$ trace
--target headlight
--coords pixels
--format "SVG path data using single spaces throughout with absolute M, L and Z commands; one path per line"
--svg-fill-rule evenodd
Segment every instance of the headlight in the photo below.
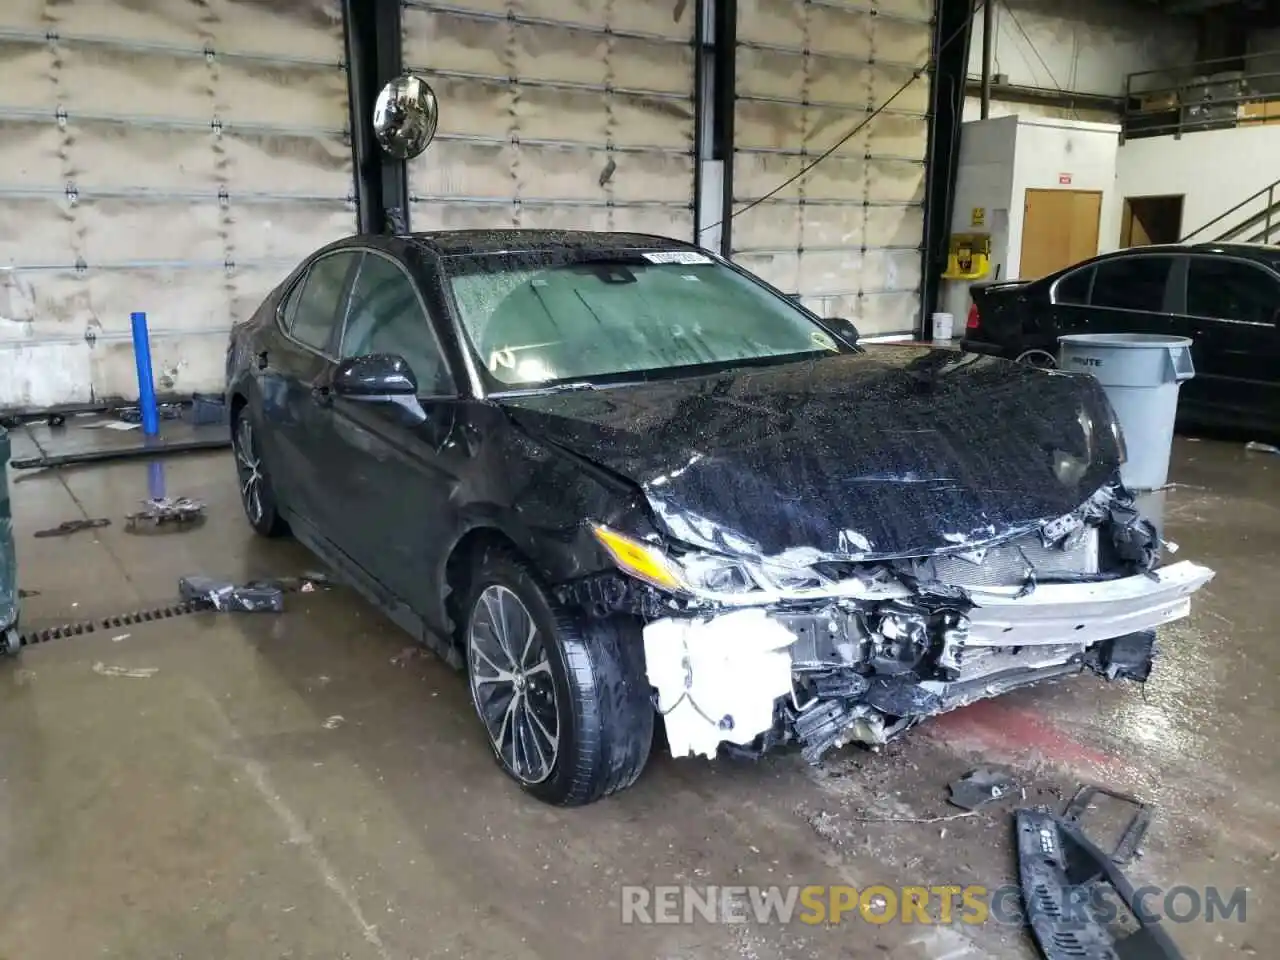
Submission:
M 761 563 L 705 552 L 691 552 L 678 556 L 665 551 L 655 545 L 636 540 L 600 524 L 592 524 L 592 531 L 622 572 L 666 591 L 703 595 L 742 595 L 762 590 L 773 591 L 799 590 L 821 586 L 825 579 L 808 569 Z

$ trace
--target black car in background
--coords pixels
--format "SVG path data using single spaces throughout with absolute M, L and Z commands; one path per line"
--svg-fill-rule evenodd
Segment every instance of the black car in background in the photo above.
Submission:
M 1155 569 L 1159 541 L 1116 479 L 1125 453 L 1114 414 L 1096 381 L 922 346 L 859 348 L 845 327 L 822 320 L 757 278 L 686 243 L 640 235 L 518 231 L 350 237 L 310 255 L 230 337 L 226 384 L 243 509 L 261 535 L 293 534 L 402 627 L 467 673 L 473 704 L 502 769 L 540 799 L 559 804 L 583 804 L 630 785 L 644 768 L 659 715 L 673 755 L 752 754 L 796 742 L 811 761 L 845 742 L 884 743 L 929 716 L 1018 687 L 1091 671 L 1112 679 L 1146 679 L 1156 625 L 1183 617 L 1212 572 L 1186 561 Z
M 1245 244 L 1199 244 L 1138 247 L 1104 255 L 1035 281 L 1011 281 L 974 285 L 962 350 L 999 356 L 1039 366 L 1055 365 L 1058 335 L 1076 333 L 1150 333 L 1191 337 L 1196 376 L 1182 386 L 1179 413 L 1180 423 L 1254 431 L 1274 437 L 1280 430 L 1280 247 Z

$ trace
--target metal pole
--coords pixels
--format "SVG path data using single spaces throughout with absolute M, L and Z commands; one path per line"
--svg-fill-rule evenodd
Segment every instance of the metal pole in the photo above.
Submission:
M 995 28 L 995 0 L 982 0 L 983 4 L 982 72 L 981 85 L 981 119 L 989 119 L 990 113 L 993 60 L 993 36 Z
M 145 312 L 133 312 L 131 316 L 132 335 L 139 389 L 139 407 L 144 435 L 155 436 L 159 433 L 159 419 L 154 387 L 148 331 Z

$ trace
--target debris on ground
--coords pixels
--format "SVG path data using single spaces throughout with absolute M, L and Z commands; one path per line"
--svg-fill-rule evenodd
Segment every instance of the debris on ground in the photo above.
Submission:
M 1116 864 L 1124 866 L 1141 855 L 1141 844 L 1150 826 L 1153 813 L 1150 806 L 1136 797 L 1099 786 L 1085 785 L 1079 789 L 1062 814 L 1062 819 L 1083 830 L 1085 815 L 1095 808 L 1095 802 L 1100 798 L 1105 798 L 1122 807 L 1132 808 L 1133 812 L 1121 831 L 1109 858 Z
M 1181 954 L 1165 930 L 1169 926 L 1138 907 L 1133 886 L 1110 857 L 1097 848 L 1073 822 L 1043 809 L 1026 808 L 1015 812 L 1018 862 L 1026 922 L 1045 960 L 1131 957 L 1146 960 L 1181 960 Z M 1108 887 L 1134 918 L 1138 930 L 1126 935 L 1110 922 L 1115 919 L 1114 900 L 1103 892 Z
M 298 576 L 262 579 L 253 581 L 254 585 L 275 587 L 285 593 L 313 593 L 318 588 L 328 588 L 333 582 L 325 573 L 306 572 Z
M 41 591 L 21 588 L 18 591 L 18 595 L 19 599 L 24 599 L 39 596 L 41 595 Z
M 142 415 L 140 410 L 137 406 L 121 407 L 114 411 L 116 417 L 125 424 L 140 425 L 142 420 Z M 172 403 L 157 404 L 157 414 L 159 419 L 166 420 L 175 420 L 181 418 L 182 410 L 180 405 Z
M 323 728 L 330 730 L 336 729 L 345 723 L 345 718 L 341 715 L 333 715 L 326 719 L 323 724 Z
M 982 766 L 970 771 L 949 785 L 950 795 L 948 799 L 951 804 L 964 810 L 971 811 L 988 804 L 1005 798 L 1019 791 L 1019 784 L 1010 772 L 996 767 Z
M 425 658 L 426 654 L 426 647 L 418 646 L 406 646 L 396 655 L 390 658 L 390 664 L 403 667 L 408 663 L 416 659 Z
M 92 669 L 94 673 L 104 676 L 140 679 L 147 679 L 158 673 L 158 668 L 153 667 L 135 668 L 128 668 L 120 666 L 108 666 L 101 662 L 94 662 Z
M 140 526 L 159 527 L 168 524 L 175 524 L 179 526 L 191 525 L 204 519 L 206 507 L 204 502 L 187 497 L 171 498 L 166 497 L 142 500 L 143 510 L 126 516 L 127 529 L 135 530 Z
M 200 576 L 180 577 L 179 590 L 182 599 L 215 610 L 225 612 L 283 612 L 283 591 L 278 585 L 263 581 L 251 581 L 243 585 L 237 585 L 229 581 Z
M 39 530 L 34 533 L 35 538 L 46 538 L 69 535 L 84 530 L 105 527 L 111 524 L 110 518 L 81 518 L 64 521 L 55 527 Z
M 132 635 L 129 633 L 126 633 L 118 635 L 112 637 L 112 642 L 118 643 L 127 639 Z
M 1267 453 L 1280 455 L 1280 447 L 1271 444 L 1254 441 L 1246 444 L 1245 451 Z

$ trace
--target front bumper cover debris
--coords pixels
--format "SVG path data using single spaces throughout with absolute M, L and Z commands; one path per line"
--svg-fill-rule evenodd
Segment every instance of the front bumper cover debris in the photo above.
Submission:
M 703 615 L 667 616 L 643 628 L 648 676 L 657 693 L 673 755 L 715 756 L 722 745 L 761 750 L 789 740 L 799 741 L 808 760 L 815 762 L 828 750 L 848 742 L 883 744 L 924 718 L 1024 686 L 1091 671 L 1112 679 L 1146 680 L 1155 654 L 1154 629 L 1189 614 L 1191 595 L 1213 577 L 1213 571 L 1186 560 L 1155 571 L 1100 582 L 1040 584 L 1031 594 L 1015 586 L 969 590 L 970 605 L 964 611 L 937 605 L 912 613 L 908 589 L 875 591 L 806 605 L 778 604 Z
M 1046 960 L 1073 960 L 1092 957 L 1101 960 L 1181 960 L 1182 955 L 1157 919 L 1144 914 L 1132 885 L 1109 857 L 1101 851 L 1070 821 L 1042 810 L 1024 809 L 1015 812 L 1020 881 L 1027 921 Z M 1116 907 L 1107 890 L 1113 891 L 1135 919 L 1139 929 L 1122 938 L 1113 932 Z

